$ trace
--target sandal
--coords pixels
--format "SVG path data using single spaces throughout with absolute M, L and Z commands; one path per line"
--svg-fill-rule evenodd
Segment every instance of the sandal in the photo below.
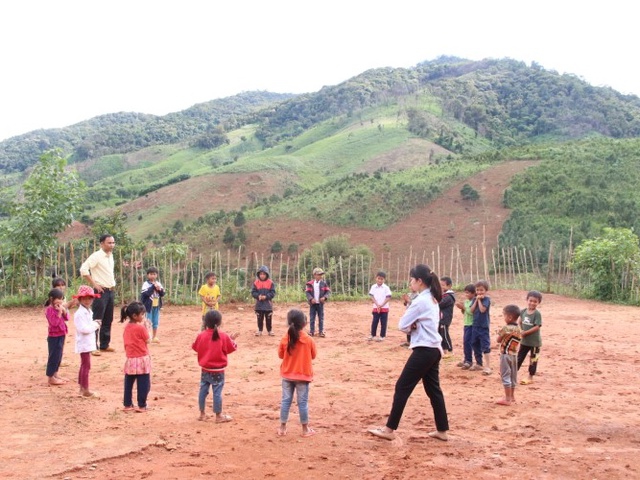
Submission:
M 309 427 L 307 431 L 302 434 L 302 437 L 310 437 L 316 434 L 316 431 Z
M 287 430 L 286 428 L 282 429 L 283 428 L 278 428 L 277 431 L 277 435 L 280 436 L 286 436 L 287 434 Z
M 521 386 L 522 385 L 528 385 L 533 383 L 533 380 L 525 379 L 524 379 L 519 382 Z
M 222 414 L 216 418 L 215 423 L 226 423 L 232 421 L 232 417 L 230 415 L 224 414 Z
M 395 433 L 393 432 L 389 432 L 385 431 L 382 427 L 377 427 L 379 428 L 370 429 L 367 431 L 375 436 L 388 440 L 394 440 L 395 438 Z

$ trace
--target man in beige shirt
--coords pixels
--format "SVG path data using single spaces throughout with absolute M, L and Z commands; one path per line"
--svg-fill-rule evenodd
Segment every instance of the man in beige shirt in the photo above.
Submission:
M 112 352 L 116 350 L 109 346 L 111 338 L 111 327 L 113 320 L 115 293 L 115 287 L 113 250 L 115 245 L 114 237 L 109 234 L 105 234 L 100 237 L 100 249 L 90 255 L 80 267 L 80 274 L 89 284 L 93 286 L 94 292 L 101 296 L 94 299 L 92 306 L 94 320 L 101 320 L 101 327 L 99 331 L 98 346 L 99 350 L 92 352 L 93 355 L 100 355 L 100 352 Z

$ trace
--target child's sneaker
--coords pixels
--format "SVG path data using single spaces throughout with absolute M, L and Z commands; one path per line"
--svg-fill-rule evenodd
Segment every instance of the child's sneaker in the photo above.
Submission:
M 483 375 L 490 375 L 492 373 L 492 369 L 488 367 L 483 369 Z
M 478 371 L 483 370 L 483 366 L 476 364 L 469 368 L 470 371 Z
M 377 340 L 376 339 L 376 337 L 372 336 L 370 336 L 366 339 L 369 341 Z
M 375 340 L 379 342 L 380 342 L 384 341 L 385 337 L 377 337 Z
M 458 365 L 464 370 L 466 370 L 470 369 L 472 365 L 470 363 L 466 362 L 461 362 L 461 365 Z
M 262 331 L 258 330 L 259 331 L 256 331 L 254 335 L 256 336 L 260 336 L 262 335 Z
M 271 331 L 269 331 L 268 334 L 270 336 L 274 336 L 275 334 Z

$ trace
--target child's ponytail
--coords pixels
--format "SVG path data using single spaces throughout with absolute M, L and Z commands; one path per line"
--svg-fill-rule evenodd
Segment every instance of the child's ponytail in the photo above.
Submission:
M 121 314 L 120 323 L 124 323 L 127 318 L 132 319 L 134 315 L 138 315 L 138 314 L 146 312 L 144 305 L 138 301 L 134 301 L 126 305 L 121 308 Z
M 303 329 L 307 322 L 305 314 L 301 311 L 296 309 L 293 309 L 288 312 L 287 316 L 288 326 L 289 324 L 288 332 L 288 336 L 287 353 L 290 354 L 294 348 L 299 339 L 300 335 L 300 331 Z
M 218 329 L 220 325 L 222 320 L 222 316 L 220 312 L 216 310 L 211 310 L 206 313 L 204 319 L 206 328 L 212 329 L 213 331 L 212 337 L 212 341 L 217 341 L 220 337 Z

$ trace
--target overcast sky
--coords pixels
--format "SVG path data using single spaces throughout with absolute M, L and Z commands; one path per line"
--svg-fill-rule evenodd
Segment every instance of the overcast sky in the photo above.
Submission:
M 346 80 L 372 67 L 409 67 L 442 55 L 453 55 L 474 60 L 509 57 L 530 64 L 533 60 L 549 70 L 574 74 L 597 86 L 607 85 L 623 93 L 640 94 L 640 67 L 637 61 L 637 18 L 633 2 L 618 0 L 597 3 L 566 1 L 517 2 L 512 0 L 450 0 L 444 1 L 396 0 L 389 2 L 337 0 L 125 0 L 8 0 L 0 4 L 0 54 L 2 69 L 0 80 L 0 140 L 40 128 L 59 128 L 106 113 L 131 111 L 161 115 L 188 108 L 194 104 L 253 90 L 292 93 L 312 92 Z

